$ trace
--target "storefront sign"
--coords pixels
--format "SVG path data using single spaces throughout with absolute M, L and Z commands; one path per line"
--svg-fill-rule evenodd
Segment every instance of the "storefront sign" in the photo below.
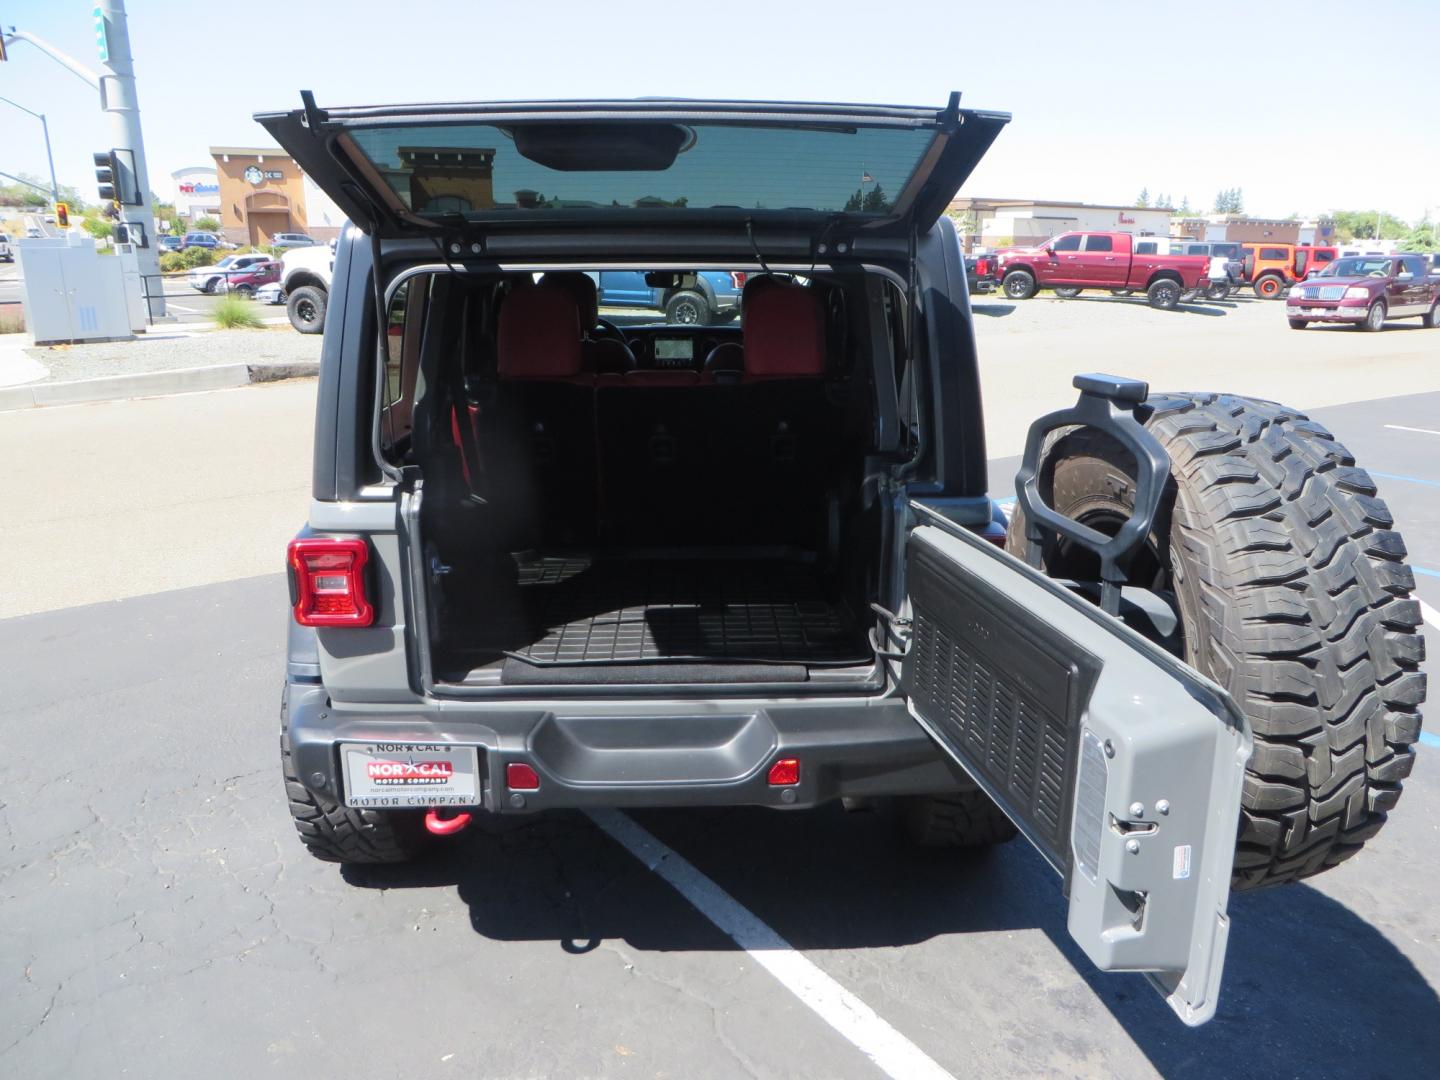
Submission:
M 266 180 L 284 180 L 284 173 L 279 170 L 263 170 L 257 166 L 252 165 L 244 171 L 243 178 L 252 185 L 260 185 Z

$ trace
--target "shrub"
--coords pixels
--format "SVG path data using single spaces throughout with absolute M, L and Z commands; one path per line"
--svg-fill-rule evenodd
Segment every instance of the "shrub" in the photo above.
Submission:
M 0 334 L 20 333 L 26 329 L 22 314 L 16 314 L 0 311 Z
M 186 269 L 183 252 L 162 252 L 159 256 L 159 265 L 162 273 L 176 273 Z
M 262 321 L 252 302 L 235 296 L 227 296 L 218 302 L 213 309 L 215 320 L 224 329 L 242 328 L 256 329 L 262 327 Z
M 200 231 L 218 233 L 220 228 L 220 221 L 211 217 L 201 217 L 193 222 L 191 226 L 191 231 Z

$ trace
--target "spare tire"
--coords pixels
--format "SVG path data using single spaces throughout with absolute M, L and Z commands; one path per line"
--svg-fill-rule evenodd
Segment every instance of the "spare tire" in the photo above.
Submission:
M 1322 425 L 1275 403 L 1227 395 L 1151 395 L 1141 418 L 1172 456 L 1172 474 L 1152 535 L 1131 563 L 1130 581 L 1174 597 L 1182 630 L 1173 646 L 1186 662 L 1224 687 L 1253 726 L 1254 752 L 1246 772 L 1232 889 L 1246 889 L 1299 880 L 1350 858 L 1383 824 L 1413 766 L 1426 684 L 1421 616 L 1404 545 L 1370 477 Z M 1069 429 L 1052 436 L 1042 458 L 1041 496 L 1062 513 L 1112 534 L 1133 508 L 1135 466 L 1130 452 L 1094 428 Z M 1052 538 L 1042 546 L 1042 566 L 1050 576 L 1097 579 L 1095 556 Z M 1022 512 L 1010 524 L 1006 548 L 1023 557 L 1026 545 Z

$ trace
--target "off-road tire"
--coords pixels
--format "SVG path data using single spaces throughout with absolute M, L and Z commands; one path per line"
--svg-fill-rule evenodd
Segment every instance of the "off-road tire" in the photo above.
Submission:
M 1364 319 L 1356 324 L 1356 328 L 1364 332 L 1379 332 L 1383 329 L 1387 311 L 1384 301 L 1378 300 L 1371 304 Z
M 692 290 L 682 290 L 667 298 L 665 305 L 666 323 L 685 325 L 709 325 L 713 320 L 713 312 L 708 301 L 703 294 Z
M 1268 300 L 1279 299 L 1283 292 L 1283 281 L 1277 274 L 1263 274 L 1255 280 L 1252 287 L 1257 298 Z
M 1294 330 L 1306 330 L 1309 324 L 1308 320 L 1292 318 L 1287 320 L 1289 327 Z
M 1017 300 L 1024 300 L 1032 298 L 1036 294 L 1037 288 L 1034 276 L 1028 271 L 1016 269 L 1006 273 L 1002 280 L 1002 290 L 1008 299 Z
M 929 848 L 976 848 L 997 845 L 1013 839 L 1019 832 L 1004 812 L 982 791 L 973 789 L 941 796 L 910 796 L 899 799 L 899 821 L 906 839 L 912 845 Z
M 323 332 L 328 299 L 326 291 L 315 286 L 301 286 L 288 294 L 286 300 L 287 315 L 293 328 L 303 334 L 317 334 Z
M 1151 395 L 1144 422 L 1172 456 L 1172 476 L 1149 546 L 1169 570 L 1183 625 L 1185 661 L 1226 688 L 1252 725 L 1255 748 L 1245 778 L 1232 888 L 1239 890 L 1290 882 L 1318 873 L 1353 855 L 1381 828 L 1412 768 L 1426 685 L 1420 611 L 1404 545 L 1371 478 L 1323 426 L 1278 404 L 1228 395 Z M 1050 443 L 1042 468 L 1042 492 L 1059 511 L 1084 519 L 1106 510 L 1128 516 L 1134 493 L 1134 459 L 1114 441 L 1093 429 L 1072 429 Z M 1012 554 L 1025 551 L 1023 514 L 1016 512 L 1006 541 Z M 1042 552 L 1047 570 L 1064 575 L 1064 550 L 1052 541 Z
M 1161 278 L 1151 283 L 1146 290 L 1148 300 L 1151 307 L 1161 310 L 1173 310 L 1180 301 L 1183 290 L 1179 283 L 1169 278 Z
M 1081 287 L 1071 286 L 1058 286 L 1053 289 L 1054 294 L 1058 297 L 1065 298 L 1073 298 L 1079 296 L 1083 290 Z
M 434 838 L 424 829 L 423 811 L 384 811 L 349 808 L 316 796 L 300 782 L 293 760 L 288 733 L 288 709 L 282 702 L 280 743 L 282 772 L 290 813 L 300 838 L 312 856 L 324 862 L 348 864 L 391 864 L 409 861 L 424 853 Z

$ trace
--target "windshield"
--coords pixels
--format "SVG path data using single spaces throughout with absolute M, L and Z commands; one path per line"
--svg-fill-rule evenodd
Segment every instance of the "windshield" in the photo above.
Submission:
M 230 266 L 237 261 L 237 256 L 230 255 L 223 258 L 214 265 L 219 268 L 225 268 Z
M 889 213 L 930 145 L 934 132 L 920 128 L 815 128 L 781 125 L 644 123 L 499 125 L 483 124 L 433 124 L 351 128 L 349 137 L 404 206 L 422 214 L 597 208 L 618 211 L 673 208 L 799 209 L 881 215 Z
M 605 270 L 586 273 L 593 283 L 600 319 L 620 326 L 653 325 L 740 325 L 740 296 L 748 276 L 745 271 L 678 271 L 650 272 L 626 270 Z
M 1319 277 L 1346 277 L 1389 276 L 1392 270 L 1392 260 L 1388 258 L 1366 256 L 1368 257 L 1350 257 L 1334 260 L 1315 276 Z

